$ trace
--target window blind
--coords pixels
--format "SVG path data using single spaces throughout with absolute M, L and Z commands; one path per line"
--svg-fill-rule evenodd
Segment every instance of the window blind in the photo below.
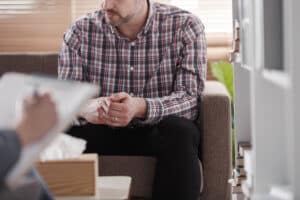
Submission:
M 232 0 L 169 0 L 170 5 L 171 4 L 187 10 L 193 13 L 199 17 L 202 21 L 204 24 L 206 28 L 206 32 L 211 33 L 216 33 L 225 32 L 229 33 L 232 32 Z
M 20 14 L 30 14 L 42 11 L 51 11 L 51 7 L 54 7 L 56 3 L 56 0 L 0 0 L 0 17 L 6 17 L 6 18 L 14 16 Z
M 35 0 L 1 0 L 0 3 L 0 15 L 3 17 L 8 15 L 21 14 L 27 14 L 32 12 L 32 10 L 33 10 L 39 6 L 39 2 Z
M 232 32 L 232 0 L 155 0 L 155 1 L 163 3 L 171 4 L 189 11 L 200 17 L 206 28 L 206 32 L 214 33 L 227 32 L 229 33 Z M 74 17 L 77 18 L 85 13 L 93 11 L 100 8 L 101 0 L 74 0 L 75 12 Z
M 100 9 L 101 5 L 101 1 L 99 0 L 73 0 L 73 16 L 72 14 L 73 21 L 82 16 L 86 14 L 87 13 L 92 12 L 98 9 Z
M 8 1 L 0 0 L 0 52 L 15 52 L 22 51 L 20 52 L 28 51 L 32 52 L 47 51 L 56 51 L 61 47 L 62 36 L 64 32 L 71 23 L 71 0 L 6 0 Z
M 89 12 L 99 9 L 101 5 L 101 0 L 0 0 L 0 52 L 14 52 L 19 51 L 21 52 L 28 51 L 32 52 L 37 51 L 57 51 L 61 48 L 62 36 L 63 34 L 75 19 Z M 168 3 L 190 11 L 199 16 L 205 25 L 207 33 L 231 32 L 231 0 L 155 0 L 164 3 Z

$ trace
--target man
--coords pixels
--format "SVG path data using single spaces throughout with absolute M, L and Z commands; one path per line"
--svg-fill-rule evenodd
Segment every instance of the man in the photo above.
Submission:
M 152 199 L 198 199 L 200 187 L 200 173 L 198 156 L 199 131 L 193 121 L 197 118 L 199 101 L 204 87 L 206 68 L 206 45 L 203 25 L 198 18 L 189 13 L 178 8 L 143 0 L 103 0 L 101 10 L 87 15 L 76 21 L 72 28 L 65 33 L 62 49 L 60 53 L 58 72 L 59 78 L 91 82 L 101 86 L 100 98 L 92 99 L 81 112 L 81 117 L 89 123 L 74 127 L 68 132 L 72 135 L 88 140 L 86 152 L 96 152 L 102 155 L 144 155 L 155 156 L 157 160 L 156 173 L 153 188 Z
M 0 131 L 0 155 L 1 159 L 0 168 L 0 199 L 3 200 L 27 199 L 38 200 L 36 199 L 45 200 L 52 199 L 38 175 L 34 172 L 31 172 L 28 176 L 32 178 L 28 183 L 14 190 L 9 189 L 5 184 L 5 178 L 10 170 L 11 170 L 18 160 L 23 147 L 24 147 L 38 141 L 41 138 L 56 124 L 57 116 L 55 106 L 48 93 L 35 97 L 29 97 L 25 99 L 23 112 L 21 120 L 17 125 L 15 131 Z

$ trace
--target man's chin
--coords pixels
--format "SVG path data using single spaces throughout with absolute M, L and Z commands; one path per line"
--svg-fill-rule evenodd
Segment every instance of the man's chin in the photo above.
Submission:
M 120 21 L 118 20 L 112 20 L 111 18 L 107 17 L 106 16 L 106 20 L 109 24 L 113 26 L 117 26 L 120 25 Z

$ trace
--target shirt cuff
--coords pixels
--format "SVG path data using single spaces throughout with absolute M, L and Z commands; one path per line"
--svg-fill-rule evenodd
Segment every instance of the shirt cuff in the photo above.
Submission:
M 145 98 L 146 104 L 146 117 L 144 120 L 140 120 L 140 123 L 143 124 L 155 124 L 159 122 L 160 122 L 163 117 L 164 113 L 163 104 L 160 99 L 156 98 L 156 99 L 149 98 Z
M 17 162 L 20 157 L 21 152 L 22 148 L 21 140 L 20 139 L 16 132 L 11 130 L 4 130 L 0 132 L 0 156 L 3 161 L 3 163 L 1 163 L 0 172 L 0 185 L 4 183 L 5 185 L 4 180 L 8 173 L 11 169 Z

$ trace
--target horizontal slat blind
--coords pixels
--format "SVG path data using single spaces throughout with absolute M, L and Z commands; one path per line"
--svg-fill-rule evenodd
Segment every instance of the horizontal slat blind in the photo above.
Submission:
M 38 7 L 47 2 L 43 1 L 31 0 L 1 0 L 0 3 L 0 16 L 1 14 L 3 18 L 4 15 L 19 14 L 27 14 L 32 13 L 33 10 L 38 10 Z
M 203 22 L 206 28 L 206 32 L 214 33 L 219 32 L 232 32 L 232 0 L 169 0 L 170 5 L 171 4 L 182 8 L 188 10 L 193 13 L 200 17 L 200 18 Z
M 101 5 L 101 1 L 99 0 L 73 0 L 73 4 L 74 8 L 73 13 L 73 21 L 81 16 L 86 15 L 84 14 L 92 12 L 98 9 L 100 9 Z
M 59 51 L 61 44 L 62 36 L 64 32 L 71 24 L 74 20 L 88 12 L 91 12 L 100 8 L 101 4 L 101 0 L 0 0 L 0 52 L 21 52 L 28 51 L 32 52 L 37 51 Z M 155 0 L 165 3 L 169 3 L 191 11 L 199 16 L 205 24 L 207 33 L 212 33 L 231 32 L 231 0 Z
M 60 48 L 62 36 L 64 32 L 71 23 L 71 0 L 51 0 L 47 2 L 42 0 L 22 0 L 17 1 L 9 0 L 0 0 L 0 52 L 17 52 L 32 51 L 30 52 L 39 51 L 56 51 Z M 22 7 L 27 3 L 27 8 Z M 23 12 L 25 9 L 27 13 Z M 14 6 L 9 6 L 14 4 Z M 21 10 L 22 12 L 17 12 Z
M 199 3 L 199 11 L 198 15 L 203 21 L 206 25 L 208 33 L 209 32 L 232 32 L 232 1 L 230 0 L 200 0 Z
M 206 32 L 214 33 L 218 32 L 232 32 L 232 5 L 231 0 L 155 0 L 155 1 L 163 3 L 171 4 L 190 11 L 200 17 L 204 24 L 206 28 Z M 86 13 L 100 8 L 101 0 L 75 0 L 75 17 L 78 17 Z

